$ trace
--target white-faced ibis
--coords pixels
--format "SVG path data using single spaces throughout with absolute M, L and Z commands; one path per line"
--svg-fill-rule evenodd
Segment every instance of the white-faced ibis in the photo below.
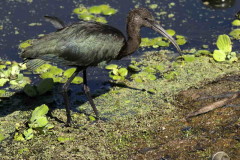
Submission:
M 163 35 L 171 41 L 181 55 L 181 50 L 175 41 L 154 19 L 151 13 L 146 8 L 138 8 L 130 11 L 127 18 L 127 32 L 128 36 L 126 40 L 122 32 L 115 28 L 105 24 L 94 22 L 87 22 L 83 21 L 66 26 L 65 27 L 62 21 L 55 17 L 45 16 L 46 20 L 52 23 L 58 30 L 43 37 L 33 42 L 32 46 L 28 47 L 19 55 L 26 60 L 28 65 L 39 65 L 50 62 L 58 63 L 70 66 L 75 66 L 76 70 L 63 86 L 63 95 L 66 107 L 67 125 L 69 125 L 71 121 L 69 100 L 67 92 L 69 85 L 77 74 L 81 71 L 83 71 L 83 89 L 94 111 L 97 119 L 100 116 L 91 96 L 87 81 L 86 69 L 90 66 L 96 66 L 101 62 L 105 61 L 108 62 L 114 59 L 120 59 L 133 53 L 139 48 L 141 41 L 140 31 L 141 27 L 148 27 Z

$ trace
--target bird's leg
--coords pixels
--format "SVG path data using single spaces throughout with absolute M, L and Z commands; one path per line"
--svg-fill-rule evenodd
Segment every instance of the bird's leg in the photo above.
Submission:
M 87 84 L 87 78 L 86 69 L 84 69 L 83 72 L 83 89 L 86 95 L 91 106 L 92 107 L 94 112 L 96 116 L 96 120 L 97 119 L 99 118 L 99 114 L 97 109 L 91 96 L 90 90 Z
M 80 71 L 82 69 L 78 68 L 76 70 L 67 81 L 63 86 L 62 89 L 63 91 L 62 92 L 65 104 L 66 111 L 67 121 L 66 125 L 69 126 L 71 122 L 70 108 L 70 104 L 69 100 L 68 93 L 67 94 L 69 86 L 72 81 Z

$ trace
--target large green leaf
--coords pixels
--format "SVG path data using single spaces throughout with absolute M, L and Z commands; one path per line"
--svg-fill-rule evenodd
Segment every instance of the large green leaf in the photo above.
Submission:
M 54 83 L 52 78 L 45 78 L 47 79 L 43 79 L 37 86 L 38 87 L 36 87 L 39 94 L 40 95 L 44 94 L 45 93 L 53 88 Z
M 232 50 L 232 46 L 231 41 L 229 37 L 230 36 L 223 34 L 225 35 L 219 35 L 218 38 L 217 43 L 217 47 L 220 48 L 218 49 L 223 51 L 226 52 L 231 52 Z
M 36 118 L 36 120 L 35 118 L 33 122 L 29 124 L 29 127 L 34 128 L 40 128 L 46 126 L 48 123 L 47 117 L 43 116 L 39 117 Z
M 214 60 L 221 62 L 221 61 L 225 61 L 226 60 L 226 56 L 225 52 L 224 52 L 221 50 L 214 50 L 213 56 Z
M 49 109 L 47 105 L 44 104 L 40 106 L 35 108 L 36 109 L 32 112 L 32 116 L 30 120 L 31 124 L 33 122 L 40 117 L 44 116 L 48 113 Z

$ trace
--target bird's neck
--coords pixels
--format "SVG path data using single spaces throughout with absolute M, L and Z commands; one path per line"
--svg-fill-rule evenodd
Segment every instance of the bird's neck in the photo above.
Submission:
M 129 21 L 127 25 L 127 31 L 128 37 L 127 41 L 125 45 L 122 49 L 122 50 L 118 56 L 118 60 L 119 59 L 123 57 L 127 56 L 133 53 L 138 49 L 141 42 L 140 30 L 141 26 L 137 25 L 135 25 L 137 24 L 133 22 L 135 21 Z

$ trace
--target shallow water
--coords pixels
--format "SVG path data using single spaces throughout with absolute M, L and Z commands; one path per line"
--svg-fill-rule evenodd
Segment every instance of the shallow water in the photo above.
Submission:
M 3 59 L 14 60 L 20 62 L 22 62 L 18 55 L 19 50 L 18 45 L 20 42 L 28 39 L 37 38 L 37 35 L 50 33 L 55 31 L 54 27 L 43 19 L 43 15 L 51 15 L 59 17 L 65 22 L 68 23 L 79 21 L 76 15 L 72 15 L 72 10 L 80 4 L 87 6 L 97 5 L 106 3 L 119 11 L 114 15 L 107 18 L 109 24 L 116 27 L 125 33 L 125 21 L 128 11 L 136 6 L 139 6 L 149 8 L 149 4 L 158 4 L 158 8 L 151 11 L 156 14 L 161 12 L 166 11 L 167 15 L 156 16 L 157 18 L 165 29 L 174 29 L 179 34 L 187 37 L 188 43 L 180 48 L 184 49 L 188 49 L 192 48 L 201 49 L 203 44 L 209 45 L 210 49 L 214 49 L 216 47 L 212 44 L 216 41 L 218 35 L 223 34 L 227 34 L 232 30 L 231 22 L 235 19 L 234 15 L 240 10 L 240 1 L 235 1 L 231 0 L 231 6 L 224 8 L 214 8 L 208 5 L 204 5 L 201 0 L 186 0 L 170 1 L 166 0 L 162 1 L 154 0 L 150 3 L 146 0 L 132 1 L 124 0 L 126 1 L 115 1 L 105 0 L 100 2 L 96 0 L 88 1 L 90 0 L 70 0 L 66 1 L 60 0 L 32 0 L 32 2 L 29 0 L 4 0 L 0 2 L 1 15 L 0 13 L 0 24 L 3 28 L 0 32 L 0 58 Z M 108 79 L 107 75 L 107 71 L 95 68 L 94 68 L 89 71 L 91 76 L 90 81 L 90 86 L 95 87 L 100 85 L 104 80 Z M 153 37 L 158 36 L 155 32 L 144 28 L 141 32 L 143 37 Z M 125 66 L 129 61 L 129 56 L 119 63 Z M 240 47 L 239 42 L 234 42 L 235 50 L 239 50 Z M 140 56 L 143 50 L 140 49 L 135 55 Z M 32 23 L 40 23 L 40 25 L 32 26 L 28 25 Z M 168 6 L 172 1 L 176 4 L 171 7 Z M 169 14 L 174 14 L 173 18 L 168 17 Z M 172 47 L 173 50 L 176 50 Z

